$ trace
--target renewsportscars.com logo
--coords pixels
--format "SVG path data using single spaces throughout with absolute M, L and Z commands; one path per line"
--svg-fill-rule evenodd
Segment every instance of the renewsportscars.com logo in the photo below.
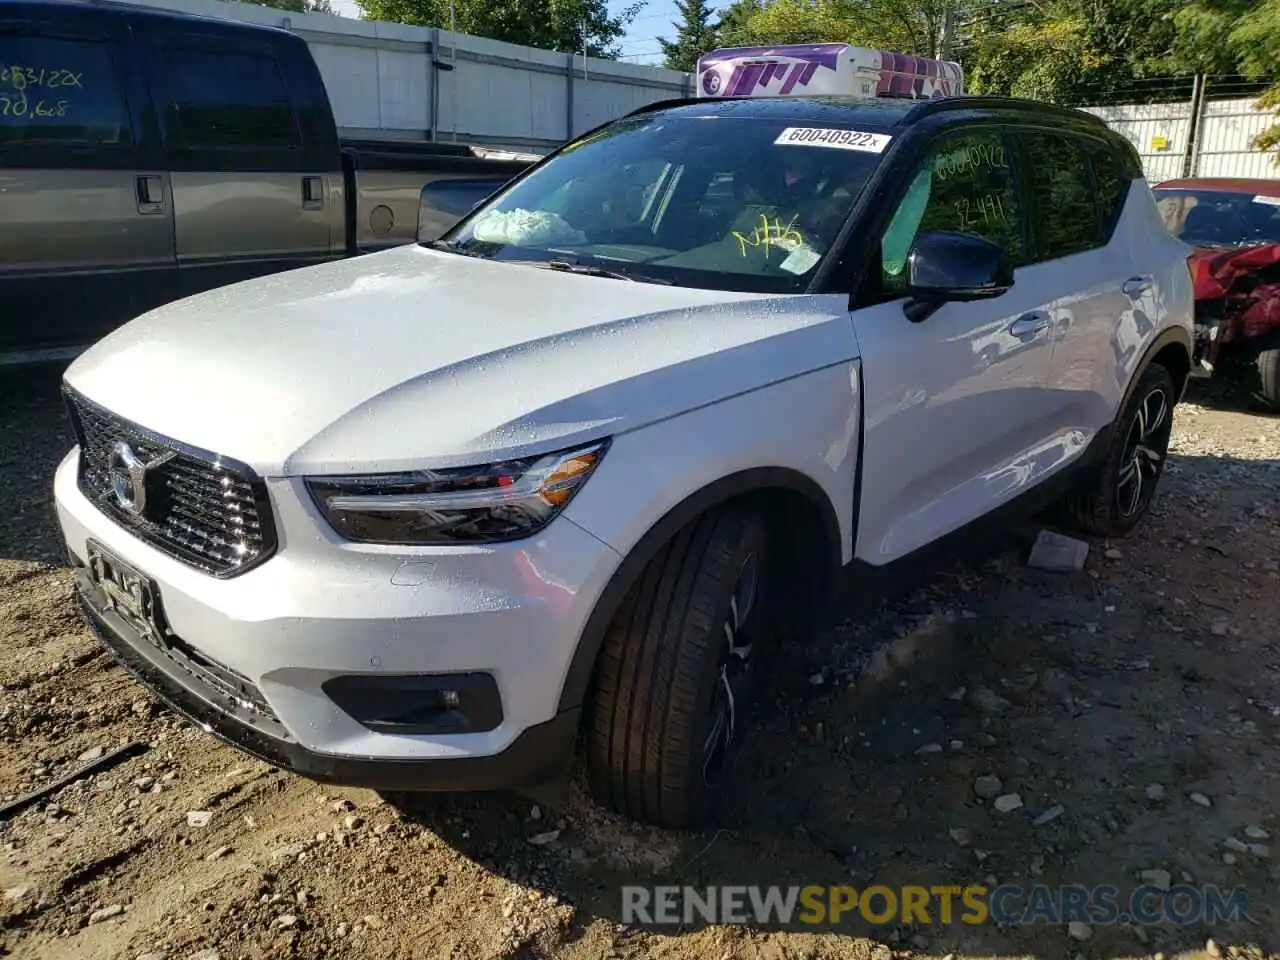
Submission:
M 1234 923 L 1248 920 L 1249 893 L 1242 887 L 1225 890 L 1213 885 L 1199 887 L 1183 884 L 1164 889 L 1153 885 L 1140 886 L 1125 897 L 1117 886 L 1038 885 L 1027 888 L 1018 885 L 910 886 L 894 888 L 878 884 L 861 889 L 848 886 L 715 886 L 699 888 L 684 886 L 622 886 L 622 922 L 633 925 L 655 927 L 696 924 L 750 924 L 764 927 L 829 928 L 855 924 L 993 924 L 1013 926 L 1041 923 L 1052 925 L 1070 924 L 1155 926 L 1169 921 L 1177 925 Z

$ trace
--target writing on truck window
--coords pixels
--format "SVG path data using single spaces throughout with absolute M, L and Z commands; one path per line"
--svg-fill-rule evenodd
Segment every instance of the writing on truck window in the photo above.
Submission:
M 952 137 L 923 162 L 881 239 L 881 291 L 890 296 L 904 291 L 907 281 L 907 265 L 911 249 L 921 234 L 941 230 L 973 234 L 1001 245 L 1015 265 L 1022 262 L 1023 252 L 1013 175 L 1006 156 L 1003 136 L 993 133 L 978 132 Z
M 980 232 L 979 228 L 1009 222 L 1010 215 L 1002 195 L 995 192 L 971 197 L 963 197 L 955 201 L 958 226 L 962 232 Z
M 789 253 L 805 243 L 804 237 L 795 226 L 798 219 L 798 213 L 785 223 L 778 217 L 771 218 L 761 213 L 759 222 L 748 234 L 734 229 L 731 234 L 739 243 L 741 255 L 745 258 L 749 248 L 762 248 L 767 258 L 771 248 L 777 248 Z
M 0 66 L 0 116 L 41 118 L 66 116 L 71 102 L 66 96 L 72 88 L 83 89 L 83 72 L 45 66 L 14 65 Z
M 963 176 L 969 176 L 981 169 L 1002 169 L 1008 167 L 1003 141 L 980 141 L 976 140 L 964 144 L 960 148 L 940 155 L 936 158 L 934 171 L 938 178 L 943 181 Z
M 0 145 L 57 142 L 119 143 L 127 138 L 127 113 L 117 85 L 111 54 L 105 42 L 0 34 Z

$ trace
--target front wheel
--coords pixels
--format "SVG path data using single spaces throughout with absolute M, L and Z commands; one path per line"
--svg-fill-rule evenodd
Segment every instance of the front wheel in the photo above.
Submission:
M 1087 485 L 1070 495 L 1067 505 L 1071 525 L 1086 534 L 1107 537 L 1124 537 L 1141 521 L 1148 511 L 1164 468 L 1171 435 L 1176 393 L 1173 377 L 1163 365 L 1151 364 L 1141 375 L 1136 388 L 1118 421 L 1099 474 Z
M 681 829 L 704 823 L 714 808 L 729 767 L 746 730 L 754 655 L 765 619 L 766 526 L 756 514 L 730 506 L 704 515 L 682 530 L 651 560 L 611 621 L 598 662 L 588 709 L 586 758 L 591 789 L 597 801 L 634 820 L 659 827 Z

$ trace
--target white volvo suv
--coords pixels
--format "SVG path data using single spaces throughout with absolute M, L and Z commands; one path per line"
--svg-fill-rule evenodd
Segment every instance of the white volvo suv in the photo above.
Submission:
M 392 790 L 545 789 L 562 782 L 579 739 L 597 798 L 637 820 L 678 828 L 706 817 L 745 725 L 754 650 L 814 610 L 842 571 L 853 577 L 900 562 L 985 518 L 1060 502 L 1086 533 L 1122 536 L 1145 514 L 1160 476 L 1173 416 L 1190 371 L 1193 301 L 1187 247 L 1166 233 L 1132 147 L 1085 113 L 1014 101 L 960 97 L 920 103 L 793 98 L 674 102 L 649 106 L 572 142 L 485 201 L 440 240 L 240 283 L 157 309 L 107 337 L 69 367 L 64 388 L 79 440 L 56 474 L 56 505 L 86 614 L 112 653 L 175 708 L 239 748 L 314 779 Z

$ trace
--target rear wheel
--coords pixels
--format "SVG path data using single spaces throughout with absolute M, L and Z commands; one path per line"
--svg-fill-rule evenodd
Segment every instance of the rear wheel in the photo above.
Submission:
M 1126 536 L 1148 512 L 1164 467 L 1171 435 L 1176 393 L 1173 377 L 1164 366 L 1152 363 L 1142 374 L 1131 398 L 1118 421 L 1100 471 L 1088 484 L 1071 494 L 1067 503 L 1069 523 L 1083 533 L 1107 537 Z
M 1260 351 L 1256 360 L 1256 364 L 1260 380 L 1259 398 L 1272 410 L 1280 410 L 1280 346 Z
M 588 712 L 586 757 L 591 788 L 597 800 L 629 818 L 659 827 L 680 829 L 694 826 L 708 819 L 747 727 L 754 654 L 765 619 L 766 527 L 752 512 L 731 507 L 707 513 L 682 530 L 650 562 L 612 620 L 598 661 Z

